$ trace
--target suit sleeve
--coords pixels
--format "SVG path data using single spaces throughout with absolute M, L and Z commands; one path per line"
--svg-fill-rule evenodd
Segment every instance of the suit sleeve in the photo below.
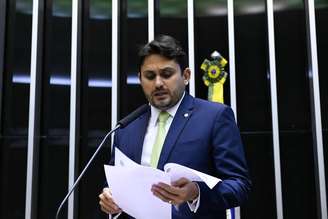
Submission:
M 241 205 L 247 199 L 251 184 L 248 174 L 247 166 L 244 154 L 243 147 L 238 129 L 234 119 L 234 115 L 230 107 L 225 107 L 216 117 L 212 132 L 212 147 L 213 145 L 212 156 L 213 161 L 218 177 L 223 181 L 219 183 L 211 190 L 203 183 L 199 183 L 201 198 L 199 211 L 201 211 L 210 208 L 214 208 L 218 210 L 223 210 Z

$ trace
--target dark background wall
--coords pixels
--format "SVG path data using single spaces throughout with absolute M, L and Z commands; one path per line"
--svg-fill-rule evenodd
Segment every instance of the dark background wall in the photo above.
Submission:
M 275 25 L 279 124 L 284 218 L 318 218 L 315 184 L 315 165 L 313 136 L 311 124 L 310 91 L 308 69 L 308 57 L 306 33 L 305 6 L 302 0 L 274 1 L 275 11 Z M 276 210 L 270 88 L 267 37 L 268 33 L 264 0 L 241 1 L 235 1 L 236 86 L 237 96 L 237 117 L 244 144 L 253 184 L 253 190 L 249 201 L 242 209 L 241 214 L 244 219 L 265 218 L 277 218 Z M 68 174 L 68 164 L 71 44 L 71 2 L 64 0 L 45 0 L 41 111 L 41 120 L 38 180 L 38 218 L 53 218 L 57 207 L 67 190 Z M 31 52 L 32 0 L 8 0 L 6 5 L 4 45 L 0 50 L 4 51 L 3 60 L 3 71 L 0 78 L 3 86 L 1 91 L 0 142 L 0 218 L 16 219 L 25 217 L 25 207 L 27 148 L 29 109 L 29 92 Z M 85 0 L 82 9 L 82 69 L 80 97 L 80 126 L 78 164 L 78 172 L 82 169 L 111 125 L 111 24 L 111 1 L 97 0 Z M 121 0 L 119 55 L 120 59 L 119 72 L 120 83 L 118 108 L 120 119 L 145 101 L 142 91 L 137 82 L 137 62 L 136 55 L 138 46 L 147 42 L 148 32 L 147 0 Z M 202 81 L 202 75 L 199 67 L 204 59 L 209 57 L 213 50 L 217 50 L 227 59 L 229 54 L 228 39 L 227 4 L 225 0 L 203 0 L 195 2 L 195 63 L 196 97 L 206 98 L 207 90 Z M 328 61 L 328 1 L 316 0 L 316 16 L 321 103 L 325 162 L 328 166 Z M 169 34 L 181 41 L 185 49 L 188 50 L 187 1 L 162 0 L 157 2 L 155 25 L 156 34 Z M 104 183 L 103 164 L 108 162 L 111 148 L 107 145 L 80 184 L 78 199 L 78 218 L 96 218 L 98 205 L 98 195 Z M 225 85 L 225 102 L 230 105 L 229 78 Z M 326 167 L 326 182 L 328 174 Z

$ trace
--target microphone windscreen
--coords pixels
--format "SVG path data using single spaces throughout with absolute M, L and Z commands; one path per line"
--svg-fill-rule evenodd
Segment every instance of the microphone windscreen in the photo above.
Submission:
M 129 123 L 133 121 L 148 110 L 149 106 L 150 105 L 145 104 L 141 106 L 131 113 L 124 118 L 120 120 L 117 124 L 122 128 L 128 125 Z

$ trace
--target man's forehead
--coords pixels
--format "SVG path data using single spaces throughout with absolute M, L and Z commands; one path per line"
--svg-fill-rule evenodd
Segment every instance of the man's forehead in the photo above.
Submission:
M 142 70 L 145 71 L 154 69 L 159 70 L 171 69 L 175 69 L 179 66 L 175 63 L 165 64 L 157 63 L 153 63 L 155 64 L 147 64 L 143 66 L 142 65 Z
M 168 60 L 166 61 L 154 61 L 144 62 L 142 66 L 141 67 L 142 71 L 150 70 L 154 69 L 163 70 L 169 68 L 175 68 L 173 69 L 179 68 L 179 65 L 173 60 Z

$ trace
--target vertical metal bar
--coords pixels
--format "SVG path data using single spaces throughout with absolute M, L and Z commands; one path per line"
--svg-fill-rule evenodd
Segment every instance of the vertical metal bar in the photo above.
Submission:
M 318 65 L 317 50 L 315 11 L 314 0 L 305 0 L 306 12 L 306 18 L 307 40 L 309 65 L 308 69 L 308 73 L 310 85 L 311 100 L 312 122 L 312 127 L 314 147 L 314 158 L 316 169 L 315 175 L 317 195 L 318 211 L 319 218 L 326 219 L 327 215 L 326 185 L 325 178 L 324 155 L 322 133 L 320 94 L 319 75 Z
M 189 62 L 189 67 L 191 71 L 191 77 L 189 85 L 189 91 L 192 96 L 195 96 L 195 57 L 194 52 L 195 54 L 194 45 L 194 0 L 188 0 L 187 4 L 188 12 L 188 36 Z
M 38 188 L 37 190 L 38 176 L 39 148 L 39 142 L 38 138 L 40 134 L 40 105 L 41 77 L 42 63 L 43 37 L 42 39 L 43 31 L 44 3 L 43 0 L 33 0 L 32 30 L 31 53 L 30 87 L 29 110 L 28 144 L 27 165 L 26 190 L 25 213 L 25 219 L 30 219 L 37 218 L 37 212 L 36 208 L 37 204 Z
M 119 42 L 118 38 L 119 34 L 118 28 L 119 16 L 119 10 L 118 3 L 119 5 L 119 0 L 112 0 L 112 100 L 111 107 L 112 111 L 111 120 L 111 126 L 113 129 L 116 125 L 118 117 L 118 107 L 117 109 L 118 103 L 118 64 L 119 66 L 118 51 Z
M 117 123 L 118 119 L 118 90 L 119 84 L 118 77 L 119 55 L 119 50 L 118 52 L 119 44 L 119 18 L 120 14 L 119 13 L 120 9 L 119 4 L 119 0 L 112 0 L 112 97 L 111 108 L 112 112 L 111 117 L 111 125 L 112 129 L 114 129 Z M 111 153 L 113 153 L 113 138 L 111 138 Z M 112 218 L 111 214 L 107 218 L 112 219 Z
M 228 20 L 228 28 L 229 48 L 229 67 L 230 87 L 230 97 L 231 107 L 235 113 L 236 121 L 237 119 L 237 111 L 236 90 L 236 82 L 235 53 L 235 43 L 234 22 L 234 4 L 233 0 L 227 0 Z
M 3 83 L 4 76 L 3 78 L 4 72 L 4 61 L 5 39 L 6 19 L 6 0 L 4 0 L 0 2 L 0 137 L 2 133 L 2 111 L 3 103 L 2 105 L 3 93 L 3 87 L 4 81 Z
M 153 40 L 154 38 L 155 30 L 154 17 L 155 13 L 154 8 L 154 0 L 148 0 L 148 40 L 149 42 Z
M 68 186 L 68 190 L 73 186 L 77 174 L 76 169 L 78 157 L 79 135 L 79 128 L 80 120 L 79 122 L 80 109 L 79 104 L 80 106 L 80 92 L 81 58 L 81 37 L 82 15 L 82 0 L 72 0 L 72 15 L 71 50 L 71 76 L 70 99 L 70 122 L 69 145 L 69 167 Z M 68 201 L 68 218 L 71 219 L 78 218 L 74 215 L 77 214 L 76 201 L 76 197 L 77 193 L 73 192 Z
M 270 78 L 271 100 L 272 121 L 273 143 L 274 160 L 275 178 L 276 202 L 277 219 L 283 219 L 283 210 L 282 189 L 281 175 L 280 156 L 280 148 L 279 135 L 278 112 L 277 92 L 276 81 L 276 70 L 275 47 L 275 40 L 274 21 L 274 17 L 273 0 L 266 0 L 267 12 L 268 37 L 269 59 L 269 68 Z
M 232 0 L 227 0 L 228 21 L 228 26 L 229 56 L 229 67 L 230 87 L 230 99 L 231 107 L 234 112 L 236 121 L 237 121 L 237 111 L 236 90 L 236 83 L 235 52 L 235 43 L 234 22 L 234 1 Z M 234 218 L 236 219 L 240 219 L 240 207 L 236 207 L 235 209 L 234 207 Z

